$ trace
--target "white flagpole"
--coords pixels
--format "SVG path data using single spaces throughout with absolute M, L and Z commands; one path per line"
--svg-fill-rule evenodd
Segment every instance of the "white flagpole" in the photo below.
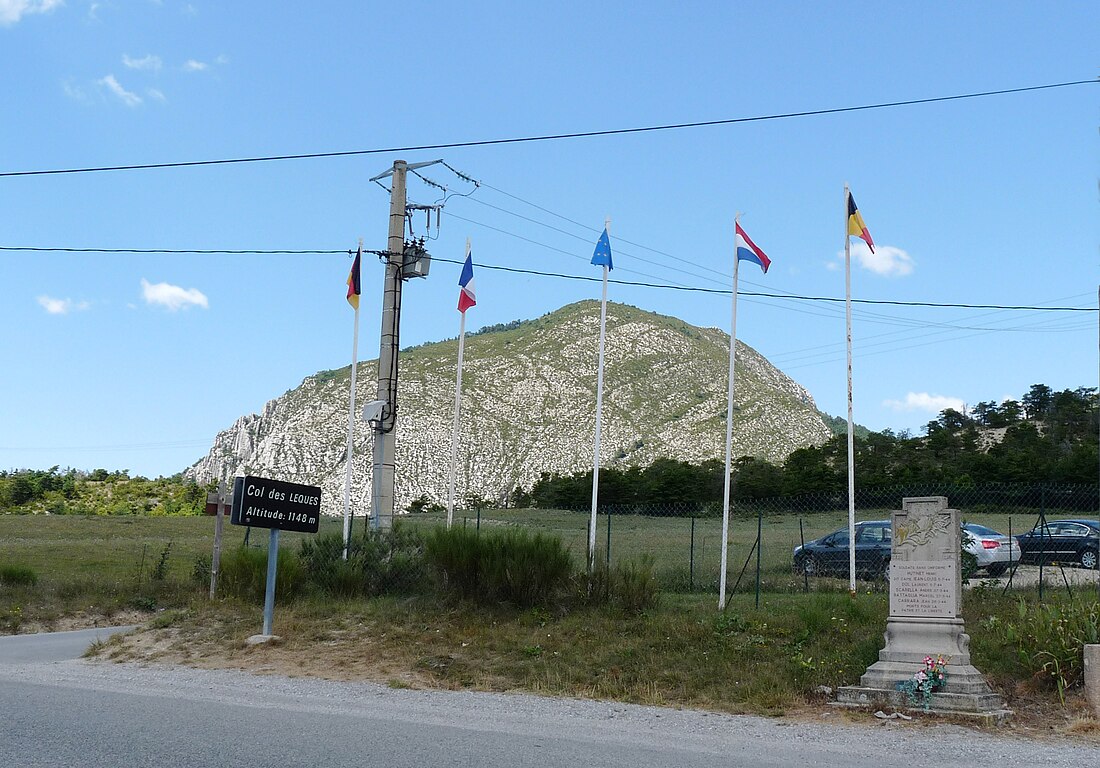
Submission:
M 347 560 L 349 547 L 351 516 L 350 496 L 352 475 L 353 443 L 355 412 L 357 352 L 359 329 L 359 307 L 357 306 L 354 313 L 354 327 L 350 382 L 348 431 L 344 499 L 343 547 L 342 559 Z M 362 238 L 359 242 L 359 254 L 362 250 Z
M 849 557 L 849 593 L 854 597 L 856 593 L 855 576 L 855 494 L 854 461 L 853 398 L 852 375 L 852 333 L 850 247 L 850 235 L 848 229 L 850 192 L 849 187 L 846 182 L 844 191 L 845 231 L 845 262 L 847 377 L 847 442 Z
M 588 545 L 588 571 L 590 575 L 594 571 L 595 555 L 596 519 L 598 500 L 598 481 L 599 473 L 602 415 L 603 381 L 606 328 L 606 309 L 609 268 L 605 263 L 603 269 L 600 328 L 597 385 L 592 493 Z M 609 232 L 610 218 L 605 218 L 605 231 Z
M 719 610 L 724 609 L 726 604 L 727 559 L 731 480 L 732 426 L 734 399 L 736 332 L 736 312 L 738 285 L 738 266 L 736 232 L 740 214 L 735 215 L 734 263 L 732 283 L 731 319 L 726 430 L 725 470 L 723 496 L 723 517 L 721 543 Z
M 453 517 L 458 438 L 459 434 L 461 402 L 461 387 L 463 367 L 465 324 L 465 311 L 460 313 L 460 330 L 458 347 L 454 413 L 452 436 L 447 509 L 447 527 L 451 528 Z M 466 246 L 466 258 L 471 254 L 471 241 L 467 237 Z

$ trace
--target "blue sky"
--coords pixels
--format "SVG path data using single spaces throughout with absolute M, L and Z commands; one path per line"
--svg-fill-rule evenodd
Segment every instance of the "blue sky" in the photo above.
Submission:
M 0 172 L 372 149 L 736 118 L 942 96 L 1097 78 L 1097 3 L 620 3 L 226 3 L 137 0 L 0 0 L 0 68 L 3 72 Z M 620 136 L 403 153 L 410 163 L 439 158 L 484 184 L 471 197 L 451 196 L 429 251 L 456 261 L 471 237 L 475 262 L 598 277 L 587 261 L 605 216 L 610 216 L 617 279 L 728 289 L 734 215 L 774 262 L 768 274 L 742 269 L 741 290 L 843 298 L 843 184 L 848 181 L 879 249 L 877 260 L 855 246 L 854 298 L 972 304 L 1097 307 L 1100 84 L 852 113 Z M 206 452 L 216 432 L 320 370 L 349 364 L 352 314 L 343 297 L 347 256 L 141 255 L 0 251 L 3 376 L 0 380 L 0 468 L 64 466 L 122 468 L 150 476 L 179 472 Z M 144 171 L 0 177 L 0 246 L 185 249 L 336 249 L 385 247 L 388 195 L 368 180 L 398 157 L 387 154 Z M 1097 385 L 1097 314 L 856 306 L 853 328 L 856 421 L 875 429 L 918 430 L 944 407 L 1019 396 L 1038 381 L 1058 389 Z M 802 384 L 830 415 L 845 414 L 844 305 L 741 296 L 737 335 Z M 599 293 L 599 285 L 480 269 L 468 327 L 533 317 Z M 402 345 L 455 337 L 458 265 L 436 262 L 429 278 L 406 285 Z M 612 285 L 610 299 L 729 330 L 729 296 Z M 376 357 L 382 270 L 365 261 L 360 360 Z M 423 172 L 461 194 L 470 189 L 443 167 Z M 441 195 L 414 179 L 410 197 L 431 204 Z

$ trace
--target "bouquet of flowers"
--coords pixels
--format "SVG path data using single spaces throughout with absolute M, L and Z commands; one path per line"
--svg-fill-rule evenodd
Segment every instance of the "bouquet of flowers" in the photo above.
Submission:
M 946 671 L 947 659 L 942 656 L 932 657 L 927 655 L 923 661 L 925 667 L 917 672 L 908 680 L 897 683 L 896 689 L 905 693 L 910 704 L 919 705 L 926 709 L 930 707 L 932 693 L 940 690 L 945 686 L 947 678 Z

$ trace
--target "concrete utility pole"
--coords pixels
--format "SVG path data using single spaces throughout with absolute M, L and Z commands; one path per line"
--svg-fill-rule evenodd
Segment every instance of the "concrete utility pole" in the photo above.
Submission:
M 391 528 L 393 520 L 394 504 L 398 356 L 404 239 L 406 215 L 406 190 L 407 162 L 398 159 L 393 165 L 385 277 L 381 321 L 380 349 L 378 367 L 377 399 L 385 404 L 380 418 L 373 422 L 374 430 L 372 488 L 372 525 L 376 528 Z

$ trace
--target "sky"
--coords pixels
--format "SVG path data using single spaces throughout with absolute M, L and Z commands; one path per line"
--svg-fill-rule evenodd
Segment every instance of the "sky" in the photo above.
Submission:
M 600 283 L 496 270 L 489 266 L 599 278 L 588 259 L 608 217 L 617 280 L 706 291 L 611 284 L 609 299 L 729 331 L 734 216 L 773 262 L 768 274 L 742 262 L 736 335 L 809 390 L 823 412 L 847 415 L 844 304 L 781 296 L 844 298 L 844 185 L 848 182 L 877 247 L 875 255 L 853 240 L 852 297 L 864 300 L 1089 309 L 1081 312 L 854 304 L 852 312 L 854 417 L 863 426 L 917 433 L 944 408 L 1020 397 L 1036 382 L 1060 389 L 1097 386 L 1100 138 L 1099 5 L 1094 2 L 936 2 L 428 3 L 330 2 L 318 4 L 157 0 L 0 0 L 0 276 L 5 300 L 0 303 L 0 469 L 65 467 L 123 469 L 150 477 L 178 473 L 207 453 L 216 433 L 317 372 L 351 362 L 353 313 L 344 299 L 351 249 L 386 247 L 389 195 L 370 179 L 399 160 L 447 162 L 420 171 L 447 193 L 410 176 L 411 202 L 444 205 L 439 226 L 412 219 L 434 260 L 428 278 L 406 282 L 400 343 L 406 347 L 458 335 L 457 280 L 467 238 L 472 241 L 478 304 L 467 314 L 467 328 L 535 317 L 600 293 Z M 16 176 L 5 173 L 397 148 L 778 115 L 1072 82 L 1084 85 L 889 108 L 597 137 L 205 166 Z M 383 271 L 374 256 L 364 259 L 359 360 L 377 357 Z M 121 254 L 18 250 L 13 248 L 338 251 L 313 254 Z

